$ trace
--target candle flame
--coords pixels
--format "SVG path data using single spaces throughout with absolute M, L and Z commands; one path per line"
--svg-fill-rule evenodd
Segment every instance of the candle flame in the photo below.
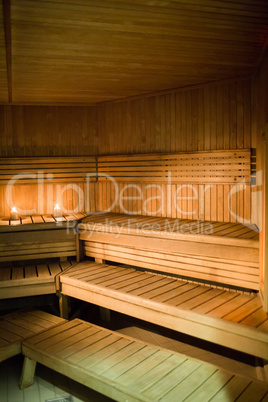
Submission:
M 14 206 L 11 210 L 11 212 L 17 212 L 16 206 L 15 208 Z

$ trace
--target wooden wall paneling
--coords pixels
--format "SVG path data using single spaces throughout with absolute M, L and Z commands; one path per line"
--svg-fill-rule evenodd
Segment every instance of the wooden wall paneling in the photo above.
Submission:
M 2 106 L 4 110 L 5 130 L 6 144 L 6 148 L 3 153 L 3 156 L 13 156 L 14 143 L 13 132 L 13 121 L 12 110 L 10 106 Z
M 230 85 L 230 125 L 229 129 L 230 141 L 230 145 L 231 149 L 236 149 L 237 143 L 237 83 L 233 81 Z
M 198 136 L 197 143 L 197 150 L 200 151 L 204 150 L 204 88 L 200 88 L 196 91 L 198 91 L 197 98 L 198 96 L 198 118 L 197 123 L 198 121 L 197 128 L 197 138 Z
M 176 150 L 176 102 L 176 97 L 175 93 L 171 93 L 173 94 L 169 94 L 170 113 L 170 132 L 171 140 L 170 138 L 171 146 L 170 151 L 173 152 L 177 151 Z
M 244 85 L 243 110 L 244 111 L 243 116 L 244 117 L 243 124 L 244 129 L 243 132 L 243 138 L 244 148 L 256 148 L 256 142 L 252 133 L 252 121 L 251 117 L 252 113 L 251 106 L 251 101 L 252 97 L 251 90 L 251 81 L 244 81 Z
M 216 86 L 212 86 L 209 88 L 210 92 L 210 97 L 209 101 L 210 107 L 210 149 L 213 149 L 211 150 L 217 149 L 217 126 L 220 124 L 217 120 L 217 106 L 218 108 L 217 101 L 217 94 L 216 92 L 217 88 Z
M 245 79 L 203 86 L 196 89 L 182 90 L 175 92 L 132 100 L 122 101 L 113 104 L 114 108 L 104 104 L 98 107 L 99 118 L 100 154 L 133 154 L 139 152 L 145 153 L 179 151 L 227 149 L 244 148 L 252 143 L 251 134 L 251 84 L 249 79 Z M 231 217 L 228 208 L 228 191 L 232 188 L 227 185 L 217 186 L 202 192 L 204 196 L 204 211 L 198 210 L 199 217 L 203 214 L 210 219 L 212 215 L 220 220 L 230 221 Z M 242 198 L 248 196 L 247 190 L 243 197 L 239 192 L 239 204 L 235 194 L 231 203 L 235 213 L 237 205 L 240 212 L 242 207 Z M 103 125 L 110 124 L 108 132 L 112 132 L 113 142 L 106 138 L 107 131 Z M 168 210 L 168 204 L 164 207 Z
M 8 15 L 10 11 L 10 2 L 6 1 L 7 2 L 0 2 L 0 101 L 9 101 L 11 94 L 7 93 L 12 89 L 9 82 L 9 89 L 8 86 L 8 80 L 7 61 L 10 65 L 10 55 L 7 55 L 7 47 L 9 47 L 9 53 L 10 51 L 10 25 L 8 21 Z M 6 21 L 3 20 L 5 15 Z
M 230 99 L 230 84 L 227 83 L 223 85 L 223 126 L 224 134 L 223 132 L 224 138 L 224 149 L 229 149 L 231 148 L 230 143 L 230 109 L 229 105 Z
M 210 102 L 210 89 L 209 87 L 205 87 L 204 90 L 204 150 L 210 150 L 211 148 L 211 142 L 210 123 L 211 119 Z
M 181 212 L 180 212 L 182 208 L 177 210 L 176 211 L 175 206 L 174 199 L 176 190 L 176 186 L 175 184 L 171 184 L 170 187 L 170 193 L 167 194 L 168 197 L 167 200 L 169 203 L 168 208 L 169 206 L 169 213 L 168 217 L 175 217 L 180 218 L 181 216 Z M 182 201 L 178 201 L 181 202 L 182 204 Z
M 223 95 L 224 89 L 223 85 L 219 85 L 215 87 L 216 93 L 216 106 L 217 104 L 216 113 L 216 117 L 215 121 L 216 125 L 215 129 L 216 137 L 216 149 L 224 149 L 224 138 L 223 123 L 224 125 L 223 118 L 223 112 L 224 114 L 223 107 Z
M 0 114 L 3 118 L 1 126 L 1 130 L 3 134 L 1 138 L 0 156 L 59 156 L 92 155 L 97 154 L 98 148 L 97 126 L 96 115 L 96 108 L 92 107 L 36 106 L 0 106 Z
M 245 185 L 244 198 L 244 221 L 247 222 L 251 221 L 251 212 L 252 214 L 251 207 L 251 189 L 249 185 L 247 185 L 246 187 Z M 256 222 L 253 218 L 253 222 L 255 222 L 256 224 Z
M 237 84 L 237 103 L 236 101 L 237 107 L 237 133 L 236 138 L 237 136 L 236 147 L 234 148 L 244 148 L 244 96 L 244 82 L 242 81 L 238 81 Z
M 202 184 L 198 186 L 198 190 L 199 208 L 199 219 L 204 220 L 205 218 L 205 202 L 204 193 L 205 185 Z
M 180 95 L 180 109 L 181 107 L 180 115 L 181 125 L 181 129 L 179 133 L 179 145 L 177 149 L 177 151 L 183 151 L 187 150 L 187 119 L 186 100 L 186 92 L 181 92 Z
M 198 149 L 198 91 L 197 89 L 192 91 L 191 92 L 191 102 L 192 110 L 191 114 L 192 118 L 191 117 L 192 123 L 192 150 L 194 151 Z
M 141 125 L 141 153 L 145 153 L 147 150 L 147 138 L 146 138 L 148 134 L 147 132 L 148 126 L 148 122 L 146 122 L 147 112 L 146 106 L 147 100 L 148 99 L 144 98 L 141 100 L 140 107 Z
M 267 188 L 268 154 L 268 81 L 267 73 L 268 65 L 268 56 L 267 45 L 262 58 L 253 78 L 252 84 L 253 94 L 252 100 L 253 118 L 253 136 L 256 140 L 257 150 L 257 182 L 255 198 L 254 199 L 255 205 L 251 206 L 263 211 L 258 221 L 258 225 L 260 229 L 260 252 L 259 256 L 260 274 L 260 289 L 263 303 L 263 307 L 266 312 L 268 311 L 268 227 L 268 215 L 267 211 L 268 205 L 268 192 Z
M 194 185 L 192 186 L 193 188 L 192 194 L 193 198 L 193 212 L 192 219 L 199 219 L 199 207 L 198 190 L 198 185 Z
M 224 185 L 218 185 L 217 188 L 217 201 L 216 199 L 217 207 L 217 221 L 221 221 L 220 222 L 224 221 L 224 200 L 223 196 L 224 192 Z
M 210 220 L 213 221 L 217 221 L 217 185 L 212 185 L 211 188 L 211 195 L 210 199 L 211 207 Z

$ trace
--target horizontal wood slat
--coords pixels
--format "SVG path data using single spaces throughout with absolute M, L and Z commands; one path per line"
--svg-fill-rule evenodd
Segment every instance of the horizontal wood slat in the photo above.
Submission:
M 250 150 L 245 150 L 197 152 L 193 153 L 164 154 L 124 155 L 118 155 L 102 156 L 98 157 L 98 180 L 103 181 L 109 180 L 106 175 L 113 176 L 117 182 L 131 182 L 136 181 L 168 183 L 188 183 L 195 184 L 199 183 L 208 184 L 226 184 L 242 182 L 244 184 L 250 183 L 251 163 L 250 154 Z
M 32 157 L 30 158 L 0 158 L 0 184 L 7 184 L 12 179 L 16 180 L 16 184 L 29 184 L 36 183 L 41 180 L 47 181 L 52 183 L 71 182 L 69 183 L 78 182 L 85 182 L 88 174 L 91 182 L 96 180 L 97 163 L 95 157 Z

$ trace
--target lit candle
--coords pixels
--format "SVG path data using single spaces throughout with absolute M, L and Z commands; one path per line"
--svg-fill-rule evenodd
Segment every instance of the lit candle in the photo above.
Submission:
M 17 209 L 16 211 L 16 207 L 13 207 L 11 210 L 10 216 L 10 220 L 17 220 L 19 219 Z
M 54 208 L 54 217 L 59 218 L 57 217 L 62 217 L 62 214 L 61 209 L 57 203 Z

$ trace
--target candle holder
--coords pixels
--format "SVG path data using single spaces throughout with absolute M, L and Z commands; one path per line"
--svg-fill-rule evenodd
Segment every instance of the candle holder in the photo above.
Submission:
M 11 210 L 10 215 L 10 220 L 12 221 L 19 220 L 18 212 L 17 211 L 15 207 L 14 206 Z
M 54 208 L 54 217 L 58 218 L 61 217 L 62 217 L 62 213 L 61 209 L 57 203 Z

